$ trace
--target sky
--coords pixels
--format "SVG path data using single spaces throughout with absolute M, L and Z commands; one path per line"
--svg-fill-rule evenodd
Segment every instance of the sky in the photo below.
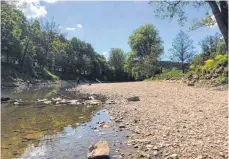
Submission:
M 153 24 L 159 32 L 159 35 L 164 42 L 164 53 L 162 56 L 162 60 L 170 60 L 168 51 L 172 46 L 172 42 L 180 30 L 182 30 L 186 32 L 194 42 L 195 47 L 198 54 L 201 50 L 198 44 L 201 39 L 208 35 L 213 35 L 220 30 L 216 24 L 214 27 L 203 27 L 193 31 L 189 30 L 193 19 L 206 17 L 205 16 L 206 9 L 201 9 L 198 11 L 191 7 L 186 8 L 186 12 L 189 16 L 188 20 L 182 28 L 174 18 L 171 22 L 167 19 L 161 19 L 155 16 L 153 7 L 147 3 L 148 1 L 102 1 L 66 1 L 46 0 L 42 1 L 36 0 L 21 0 L 28 3 L 27 7 L 22 10 L 28 18 L 36 19 L 50 20 L 54 17 L 55 22 L 60 25 L 60 29 L 62 33 L 66 33 L 67 38 L 70 39 L 76 37 L 86 42 L 91 43 L 97 53 L 103 54 L 108 59 L 110 48 L 120 48 L 127 52 L 131 51 L 128 42 L 129 36 L 139 27 L 146 24 Z

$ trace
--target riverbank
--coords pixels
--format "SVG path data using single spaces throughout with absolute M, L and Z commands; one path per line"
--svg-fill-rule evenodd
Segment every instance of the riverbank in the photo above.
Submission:
M 175 158 L 196 159 L 207 158 L 222 159 L 228 157 L 228 142 L 228 119 L 227 96 L 227 90 L 223 89 L 209 88 L 199 88 L 189 87 L 185 84 L 175 83 L 171 83 L 164 81 L 154 81 L 152 82 L 140 82 L 118 83 L 94 84 L 90 86 L 84 85 L 80 88 L 82 92 L 105 95 L 110 99 L 117 101 L 117 104 L 107 105 L 106 108 L 118 125 L 122 125 L 123 129 L 131 130 L 132 133 L 128 139 L 127 144 L 135 148 L 136 152 L 123 152 L 124 158 L 136 158 L 140 156 L 143 158 Z M 140 101 L 128 102 L 126 98 L 139 95 Z

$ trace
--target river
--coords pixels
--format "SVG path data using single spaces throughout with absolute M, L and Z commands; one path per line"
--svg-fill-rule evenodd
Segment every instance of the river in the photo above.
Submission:
M 115 127 L 103 128 L 98 126 L 98 121 L 105 121 L 108 126 L 111 121 L 108 112 L 104 109 L 102 105 L 98 105 L 94 106 L 90 105 L 56 105 L 52 104 L 46 105 L 40 105 L 36 104 L 36 99 L 49 99 L 58 97 L 58 93 L 72 99 L 77 99 L 82 96 L 77 89 L 70 89 L 74 85 L 62 84 L 58 83 L 50 86 L 32 86 L 21 89 L 21 88 L 2 89 L 2 94 L 7 94 L 12 99 L 20 99 L 25 102 L 20 105 L 16 105 L 13 103 L 2 103 L 1 108 L 2 129 L 1 136 L 2 142 L 1 140 L 2 159 L 18 158 L 25 159 L 64 159 L 83 159 L 87 158 L 88 147 L 92 144 L 102 139 L 108 141 L 110 149 L 110 154 L 111 158 L 115 158 L 120 155 L 119 150 L 123 147 L 122 143 L 129 132 L 123 131 L 118 131 Z M 100 100 L 105 100 L 105 97 L 100 97 Z

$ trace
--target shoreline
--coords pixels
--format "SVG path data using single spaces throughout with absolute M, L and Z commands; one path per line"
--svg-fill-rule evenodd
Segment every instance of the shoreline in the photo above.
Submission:
M 177 83 L 170 83 L 163 81 L 141 82 L 94 84 L 90 86 L 83 85 L 80 87 L 81 91 L 88 93 L 105 95 L 110 100 L 114 100 L 118 103 L 106 105 L 105 108 L 113 118 L 113 121 L 118 125 L 124 127 L 125 130 L 131 131 L 130 137 L 126 140 L 128 145 L 135 149 L 135 154 L 133 151 L 122 153 L 123 158 L 183 158 L 198 159 L 211 157 L 217 159 L 222 159 L 228 157 L 227 152 L 227 123 L 228 119 L 227 108 L 227 90 L 220 90 L 205 88 L 195 88 Z M 131 102 L 126 101 L 125 99 L 132 96 L 139 96 L 141 101 Z

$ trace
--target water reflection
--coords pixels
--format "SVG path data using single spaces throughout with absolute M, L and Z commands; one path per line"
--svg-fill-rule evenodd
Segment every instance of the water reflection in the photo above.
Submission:
M 96 112 L 101 107 L 97 106 L 92 107 L 82 106 L 59 106 L 49 105 L 42 107 L 36 107 L 34 101 L 39 98 L 49 98 L 56 97 L 56 92 L 61 92 L 67 94 L 72 97 L 76 96 L 76 94 L 65 91 L 65 88 L 55 87 L 53 88 L 45 89 L 29 89 L 19 92 L 16 90 L 11 90 L 7 92 L 11 98 L 16 99 L 22 99 L 26 104 L 22 106 L 15 106 L 11 103 L 6 106 L 2 106 L 2 113 L 1 111 L 2 123 L 1 141 L 2 157 L 4 159 L 8 159 L 12 158 L 19 157 L 23 154 L 28 145 L 35 147 L 39 146 L 40 140 L 42 143 L 44 138 L 45 142 L 51 142 L 48 140 L 55 138 L 61 138 L 57 132 L 65 132 L 64 128 L 68 125 L 72 125 L 72 128 L 76 129 L 76 123 L 88 122 L 91 118 L 92 112 Z M 44 150 L 44 146 L 39 148 L 40 149 Z M 49 139 L 47 137 L 53 137 Z
M 118 151 L 116 149 L 122 146 L 121 144 L 126 135 L 126 131 L 117 132 L 111 127 L 106 129 L 98 127 L 97 122 L 102 120 L 108 123 L 110 119 L 109 115 L 105 112 L 101 110 L 101 106 L 97 106 L 89 107 L 84 105 L 72 106 L 64 106 L 46 105 L 43 107 L 37 107 L 34 101 L 37 99 L 50 98 L 57 97 L 57 93 L 62 94 L 71 98 L 76 99 L 81 96 L 77 91 L 66 91 L 67 87 L 56 86 L 48 88 L 41 87 L 25 89 L 21 92 L 17 90 L 4 90 L 4 93 L 9 95 L 12 99 L 22 99 L 25 103 L 25 105 L 16 106 L 11 103 L 8 105 L 2 105 L 2 118 L 1 149 L 2 159 L 18 158 L 25 159 L 49 159 L 53 158 L 58 159 L 78 158 L 76 159 L 86 158 L 86 156 L 89 145 L 98 141 L 101 139 L 105 139 L 109 144 L 111 152 L 111 155 L 117 155 Z M 97 130 L 91 129 L 97 126 Z M 99 111 L 99 115 L 95 112 Z
M 99 111 L 101 115 L 94 115 L 90 122 L 86 123 L 86 125 L 82 125 L 75 128 L 69 125 L 70 126 L 65 127 L 62 133 L 57 135 L 51 136 L 46 136 L 42 137 L 38 146 L 30 145 L 26 150 L 21 159 L 46 159 L 50 158 L 61 159 L 65 158 L 68 159 L 85 159 L 89 145 L 98 141 L 101 139 L 108 141 L 111 151 L 111 156 L 119 154 L 119 153 L 115 150 L 123 145 L 119 145 L 125 137 L 127 132 L 114 132 L 112 127 L 106 129 L 100 128 L 96 131 L 90 128 L 96 126 L 98 121 L 104 120 L 105 122 L 109 122 L 110 119 L 108 114 L 103 111 Z M 46 140 L 51 139 L 52 140 Z

